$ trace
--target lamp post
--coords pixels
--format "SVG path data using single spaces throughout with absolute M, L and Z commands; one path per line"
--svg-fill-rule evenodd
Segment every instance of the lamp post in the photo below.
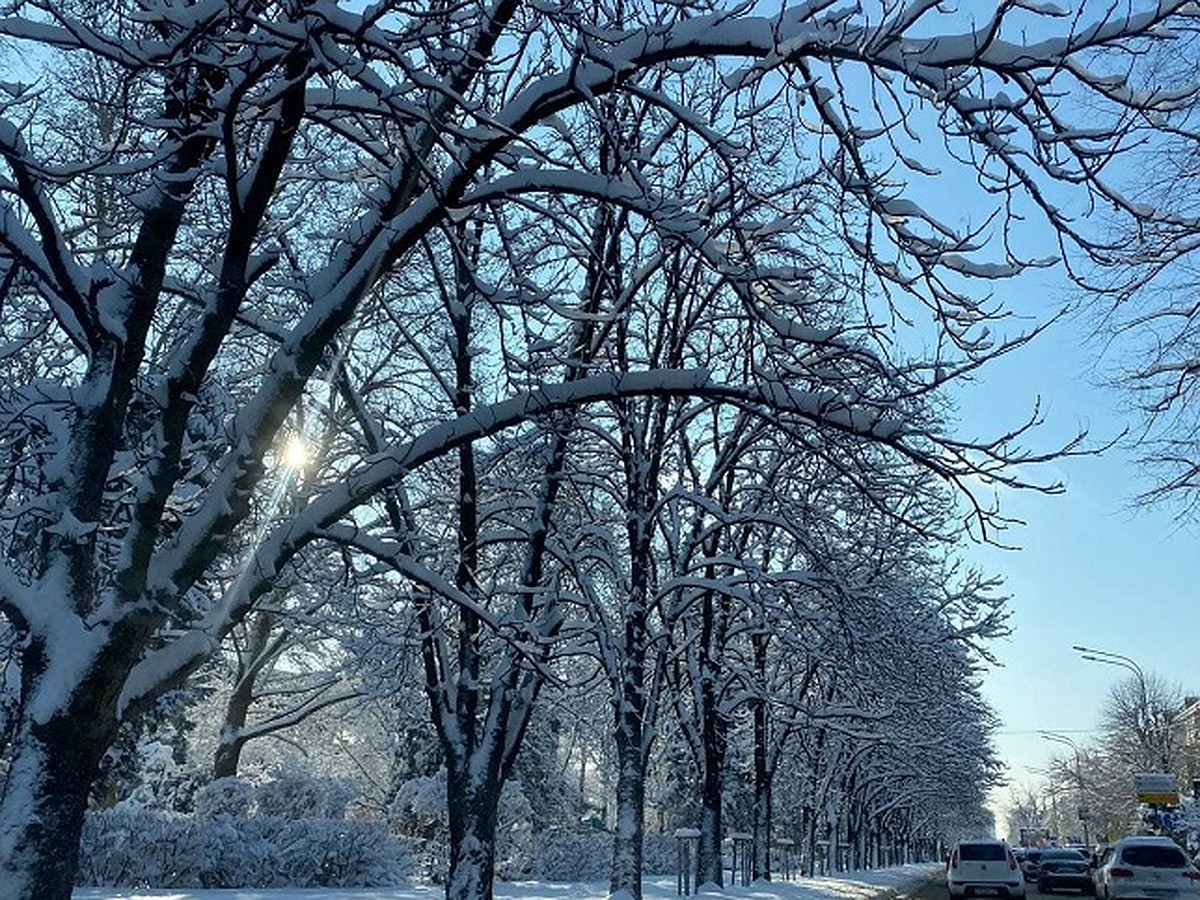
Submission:
M 1139 736 L 1147 752 L 1147 760 L 1150 766 L 1158 765 L 1161 771 L 1168 771 L 1170 766 L 1169 753 L 1163 727 L 1157 723 L 1150 707 L 1148 684 L 1145 673 L 1135 660 L 1121 654 L 1073 644 L 1072 649 L 1079 653 L 1083 659 L 1103 664 L 1122 667 L 1133 673 L 1136 677 L 1139 695 L 1136 728 Z M 1157 754 L 1158 760 L 1152 759 Z M 1150 746 L 1145 745 L 1152 742 Z
M 1143 690 L 1146 682 L 1145 676 L 1143 671 L 1136 661 L 1126 656 L 1109 651 L 1075 645 L 1071 648 L 1080 653 L 1083 659 L 1096 662 L 1124 667 L 1135 673 Z
M 1078 818 L 1083 828 L 1083 842 L 1085 846 L 1090 846 L 1090 842 L 1088 826 L 1088 818 L 1090 814 L 1085 805 L 1085 788 L 1082 770 L 1080 748 L 1070 737 L 1053 732 L 1041 731 L 1040 735 L 1043 739 L 1067 745 L 1073 750 L 1075 765 L 1075 774 L 1078 790 Z

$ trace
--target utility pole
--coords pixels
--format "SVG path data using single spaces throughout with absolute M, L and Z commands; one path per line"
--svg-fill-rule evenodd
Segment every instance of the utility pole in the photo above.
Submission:
M 1170 772 L 1170 752 L 1166 725 L 1158 721 L 1150 707 L 1148 681 L 1144 671 L 1136 661 L 1121 654 L 1073 644 L 1073 648 L 1085 660 L 1124 668 L 1135 675 L 1138 688 L 1138 713 L 1139 721 L 1135 723 L 1139 738 L 1145 737 L 1152 745 L 1144 747 L 1148 755 L 1143 764 L 1162 772 Z
M 1084 846 L 1090 846 L 1088 823 L 1090 812 L 1086 803 L 1086 793 L 1081 760 L 1082 755 L 1079 747 L 1071 738 L 1055 732 L 1041 731 L 1040 736 L 1044 739 L 1068 745 L 1072 748 L 1074 755 L 1074 771 L 1078 792 L 1078 818 L 1082 826 Z

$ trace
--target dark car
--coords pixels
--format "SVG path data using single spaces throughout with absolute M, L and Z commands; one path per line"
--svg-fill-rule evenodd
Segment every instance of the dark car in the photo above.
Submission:
M 1020 863 L 1020 866 L 1025 882 L 1036 882 L 1039 866 L 1039 862 L 1044 849 L 1040 847 L 1031 847 L 1026 849 L 1023 858 Z
M 1045 894 L 1061 889 L 1075 889 L 1087 894 L 1094 893 L 1094 886 L 1088 858 L 1078 850 L 1067 848 L 1049 848 L 1042 851 L 1037 867 L 1037 888 L 1039 892 Z

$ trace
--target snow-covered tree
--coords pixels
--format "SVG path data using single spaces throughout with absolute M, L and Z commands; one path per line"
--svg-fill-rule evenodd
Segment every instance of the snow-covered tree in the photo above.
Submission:
M 1171 116 L 1170 127 L 1137 150 L 1136 159 L 1148 176 L 1130 188 L 1129 196 L 1171 225 L 1161 226 L 1154 221 L 1137 224 L 1119 221 L 1112 223 L 1112 235 L 1125 243 L 1119 256 L 1125 266 L 1089 273 L 1085 303 L 1101 337 L 1098 369 L 1107 385 L 1132 402 L 1132 413 L 1140 419 L 1125 441 L 1149 477 L 1135 499 L 1143 503 L 1162 503 L 1174 507 L 1181 520 L 1193 520 L 1200 507 L 1200 309 L 1195 297 L 1200 280 L 1197 263 L 1200 240 L 1200 206 L 1196 203 L 1200 153 L 1193 130 L 1200 110 L 1200 97 L 1195 96 Z M 1194 29 L 1182 29 L 1169 53 L 1152 43 L 1137 47 L 1136 66 L 1144 79 L 1165 82 L 1175 78 L 1195 80 L 1200 44 Z
M 987 283 L 1037 264 L 1006 239 L 1010 226 L 1038 212 L 1072 248 L 1098 255 L 1102 249 L 1058 195 L 1110 203 L 1132 218 L 1154 217 L 1107 184 L 1104 163 L 1179 101 L 1172 90 L 1137 91 L 1096 54 L 1187 19 L 1184 0 L 1108 9 L 1098 20 L 1005 1 L 972 22 L 928 1 L 838 8 L 820 0 L 764 15 L 702 2 L 580 7 L 498 1 L 417 10 L 385 0 L 358 10 L 326 0 L 6 2 L 0 32 L 22 64 L 0 83 L 0 328 L 6 377 L 0 385 L 0 606 L 21 650 L 0 817 L 0 893 L 15 900 L 68 898 L 89 789 L 118 730 L 203 665 L 305 555 L 333 546 L 380 567 L 424 626 L 427 694 L 448 755 L 451 849 L 447 892 L 458 900 L 490 897 L 495 811 L 560 627 L 559 587 L 575 592 L 578 557 L 550 560 L 537 542 L 554 521 L 556 416 L 569 443 L 586 407 L 622 410 L 628 480 L 630 599 L 643 602 L 645 504 L 656 500 L 637 410 L 724 402 L 794 434 L 837 434 L 915 461 L 966 491 L 974 475 L 1015 483 L 1019 432 L 968 442 L 914 412 L 914 403 L 1025 339 L 998 333 Z M 650 355 L 634 345 L 597 367 L 592 352 L 663 314 L 654 294 L 672 257 L 705 274 L 718 315 L 688 322 L 688 354 Z M 549 450 L 527 489 L 521 529 L 488 546 L 487 466 L 533 445 Z M 791 311 L 824 283 L 756 246 L 763 238 L 808 250 L 855 288 L 833 321 L 813 322 Z M 321 410 L 337 432 L 323 476 L 283 503 L 281 464 L 288 442 Z M 926 208 L 927 187 L 953 170 L 977 177 L 996 214 L 957 229 L 961 207 Z M 803 206 L 753 193 L 793 182 L 796 171 L 822 188 Z M 640 701 L 636 653 L 622 660 L 622 698 Z M 705 74 L 710 106 L 698 115 L 683 87 Z M 597 281 L 621 286 L 594 296 L 582 289 L 592 260 Z M 535 255 L 524 255 L 513 222 L 544 243 Z M 673 171 L 681 142 L 697 148 L 683 178 Z M 613 886 L 639 895 L 639 874 L 622 868 Z M 596 239 L 599 253 L 557 256 Z M 505 578 L 481 582 L 474 561 Z M 494 635 L 503 653 L 476 653 Z M 738 177 L 763 166 L 776 178 Z
M 287 591 L 277 590 L 272 602 L 257 609 L 230 633 L 231 689 L 227 696 L 212 767 L 213 778 L 236 777 L 243 750 L 250 741 L 279 734 L 332 706 L 362 697 L 364 692 L 345 668 L 352 659 L 330 631 L 330 621 L 320 617 L 328 597 L 306 605 L 282 605 Z M 336 594 L 336 586 L 324 584 L 319 589 Z
M 1183 693 L 1179 686 L 1157 676 L 1140 672 L 1112 686 L 1100 713 L 1100 726 L 1107 755 L 1116 759 L 1130 776 L 1135 772 L 1172 772 L 1176 766 L 1177 738 L 1171 723 L 1183 704 Z

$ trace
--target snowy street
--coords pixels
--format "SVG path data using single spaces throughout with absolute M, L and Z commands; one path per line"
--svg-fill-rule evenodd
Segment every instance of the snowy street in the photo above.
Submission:
M 884 891 L 916 889 L 942 868 L 937 864 L 918 864 L 850 874 L 840 877 L 825 877 L 742 887 L 728 887 L 719 896 L 752 900 L 874 900 L 887 896 Z M 303 890 L 154 890 L 136 891 L 112 889 L 82 888 L 74 891 L 73 900 L 335 900 L 440 900 L 444 896 L 442 887 L 429 885 L 408 888 Z M 496 900 L 602 900 L 609 895 L 606 885 L 598 883 L 497 883 Z M 674 878 L 647 879 L 644 888 L 644 900 L 669 900 L 678 897 Z

